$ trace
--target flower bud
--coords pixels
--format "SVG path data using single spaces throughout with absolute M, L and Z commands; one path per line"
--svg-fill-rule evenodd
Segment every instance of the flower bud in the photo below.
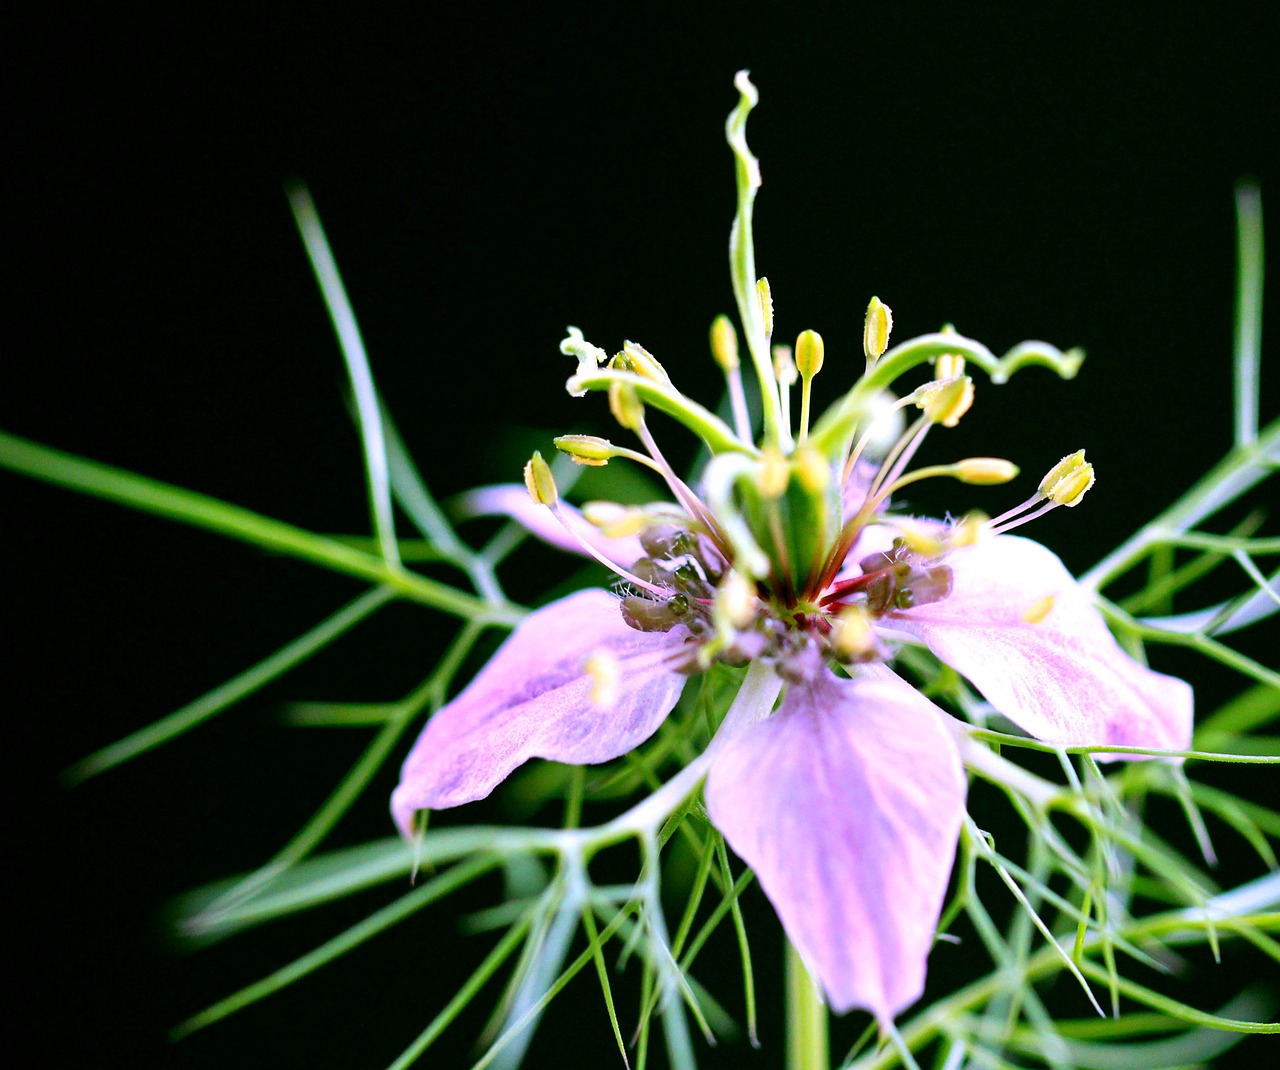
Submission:
M 549 467 L 539 452 L 535 451 L 525 466 L 523 474 L 526 488 L 535 502 L 548 507 L 555 506 L 559 498 L 554 478 Z
M 824 343 L 820 334 L 812 330 L 805 330 L 798 336 L 795 347 L 795 366 L 801 377 L 806 380 L 810 379 L 821 370 L 824 359 Z
M 877 360 L 886 351 L 892 327 L 892 310 L 878 298 L 873 296 L 867 308 L 864 324 L 864 353 L 869 361 Z
M 948 427 L 955 427 L 961 417 L 972 405 L 974 394 L 973 380 L 965 375 L 959 378 L 942 381 L 936 380 L 917 390 L 916 404 L 930 421 Z
M 721 314 L 714 319 L 710 331 L 711 350 L 716 363 L 726 372 L 736 370 L 739 366 L 738 338 L 733 324 L 728 316 Z
M 570 456 L 572 460 L 581 465 L 600 466 L 606 465 L 609 459 L 617 455 L 617 451 L 608 440 L 596 436 L 571 434 L 555 438 L 553 442 L 557 449 Z
M 757 299 L 760 305 L 766 339 L 773 334 L 773 305 L 770 286 L 767 278 L 762 277 L 757 281 L 756 288 Z
M 987 457 L 975 457 L 961 460 L 951 466 L 955 477 L 963 483 L 974 485 L 997 485 L 1012 481 L 1019 473 L 1019 467 L 1004 459 Z

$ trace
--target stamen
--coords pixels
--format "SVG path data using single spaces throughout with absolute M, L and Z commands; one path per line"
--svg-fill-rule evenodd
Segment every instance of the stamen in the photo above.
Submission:
M 811 386 L 813 377 L 821 370 L 824 360 L 824 343 L 820 334 L 812 330 L 804 330 L 797 338 L 795 349 L 795 365 L 802 381 L 801 414 L 798 441 L 803 443 L 807 437 L 810 418 Z
M 727 544 L 723 533 L 714 516 L 701 502 L 691 488 L 680 479 L 666 460 L 642 417 L 637 427 L 633 429 L 644 445 L 656 464 L 655 470 L 661 474 L 674 495 L 691 517 L 703 525 L 719 549 L 723 551 Z
M 713 357 L 724 372 L 729 395 L 736 433 L 745 442 L 751 442 L 751 427 L 741 374 L 737 334 L 732 321 L 723 314 L 716 317 L 711 326 L 710 337 Z
M 609 440 L 596 436 L 571 434 L 557 437 L 552 440 L 557 449 L 566 454 L 577 464 L 591 466 L 604 466 L 613 458 L 624 458 L 640 463 L 656 471 L 661 471 L 651 458 L 631 449 L 614 445 Z
M 892 310 L 877 297 L 873 296 L 868 305 L 864 322 L 864 353 L 869 364 L 874 363 L 886 351 L 888 341 L 892 328 Z
M 594 653 L 587 658 L 583 667 L 586 674 L 591 678 L 590 699 L 595 706 L 601 709 L 608 709 L 615 705 L 619 694 L 620 666 L 617 658 L 610 652 L 601 650 Z
M 797 370 L 793 359 L 791 346 L 775 345 L 772 349 L 773 365 L 778 387 L 780 402 L 780 416 L 785 439 L 791 438 L 791 414 L 789 393 L 791 386 L 797 381 Z
M 669 598 L 672 592 L 645 581 L 612 561 L 588 542 L 569 522 L 556 502 L 548 506 L 552 513 L 565 529 L 589 555 L 630 584 L 648 591 L 661 599 Z

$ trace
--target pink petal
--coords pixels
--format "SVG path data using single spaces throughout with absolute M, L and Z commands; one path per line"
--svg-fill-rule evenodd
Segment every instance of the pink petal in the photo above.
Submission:
M 649 634 L 632 629 L 623 622 L 616 598 L 603 590 L 584 590 L 540 609 L 521 623 L 467 688 L 428 722 L 403 766 L 401 780 L 392 797 L 392 814 L 406 837 L 416 810 L 452 807 L 487 796 L 515 768 L 534 756 L 572 764 L 600 763 L 624 754 L 649 737 L 675 705 L 687 677 L 670 669 L 671 656 L 683 645 L 684 630 Z M 601 708 L 591 697 L 592 680 L 584 671 L 585 660 L 599 651 L 616 657 L 620 668 L 616 698 L 608 708 Z
M 588 557 L 580 542 L 572 536 L 548 508 L 533 501 L 523 484 L 499 484 L 475 489 L 462 497 L 459 504 L 460 509 L 466 516 L 505 516 L 514 520 L 543 541 L 567 551 Z M 572 529 L 612 562 L 628 568 L 645 553 L 636 537 L 608 538 L 584 517 L 576 507 L 561 500 L 559 508 Z
M 835 1011 L 864 1007 L 886 1022 L 917 999 L 923 991 L 926 961 L 943 901 L 964 809 L 965 779 L 957 748 L 936 707 L 890 671 L 870 671 L 852 680 L 839 680 L 825 670 L 816 680 L 790 689 L 777 713 L 742 731 L 714 760 L 705 794 L 711 817 L 733 848 L 755 871 L 788 935 L 825 990 Z
M 1034 541 L 1014 536 L 999 537 L 954 551 L 945 561 L 953 570 L 954 588 L 949 598 L 893 615 L 892 626 L 920 638 L 942 660 L 970 679 L 995 708 L 1038 739 L 1061 745 L 1114 745 L 1177 750 L 1190 748 L 1193 699 L 1191 688 L 1184 681 L 1149 670 L 1128 656 L 1119 646 L 1086 591 L 1078 585 L 1055 554 Z M 1052 595 L 1052 607 L 1039 623 L 1027 622 L 1045 605 L 1036 603 Z

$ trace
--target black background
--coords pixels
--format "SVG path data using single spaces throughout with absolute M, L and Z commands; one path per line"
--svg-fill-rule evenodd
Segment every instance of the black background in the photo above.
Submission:
M 849 385 L 866 298 L 876 292 L 895 309 L 897 339 L 951 322 L 999 352 L 1029 336 L 1089 349 L 1082 376 L 1068 385 L 1034 369 L 999 390 L 980 382 L 976 411 L 929 455 L 1005 454 L 1034 474 L 1083 444 L 1101 474 L 1086 506 L 1045 519 L 1034 533 L 1081 569 L 1179 493 L 1230 445 L 1233 184 L 1249 173 L 1275 194 L 1274 27 L 1263 5 L 1078 7 L 850 5 L 839 14 L 789 14 L 776 6 L 544 5 L 520 14 L 504 5 L 438 5 L 235 17 L 51 10 L 10 20 L 6 67 L 8 309 L 0 427 L 321 531 L 359 531 L 366 521 L 357 442 L 344 410 L 344 370 L 281 191 L 293 175 L 310 183 L 364 330 L 379 384 L 436 494 L 515 476 L 524 458 L 504 428 L 609 431 L 603 404 L 563 394 L 571 363 L 555 350 L 568 322 L 608 349 L 631 337 L 655 352 L 689 394 L 711 401 L 718 389 L 704 339 L 711 316 L 732 306 L 724 253 L 734 191 L 722 122 L 735 101 L 732 72 L 748 66 L 763 98 L 748 127 L 765 181 L 757 205 L 758 266 L 773 282 L 779 337 L 812 325 L 828 339 L 821 402 Z M 418 681 L 446 631 L 432 614 L 401 608 L 196 735 L 67 794 L 56 774 L 83 754 L 186 702 L 291 639 L 357 592 L 349 581 L 6 474 L 3 511 L 9 807 L 12 966 L 36 1065 L 381 1067 L 422 1027 L 487 946 L 456 934 L 457 905 L 434 910 L 293 990 L 175 1048 L 163 1038 L 167 1026 L 361 917 L 396 889 L 189 958 L 171 951 L 159 916 L 172 894 L 264 860 L 310 813 L 363 744 L 362 734 L 284 728 L 280 703 L 299 698 L 393 699 Z M 551 1065 L 613 1065 L 607 1020 L 586 977 L 533 1049 Z M 781 1065 L 774 921 L 754 902 L 766 1049 L 757 1056 L 739 1042 L 708 1055 L 706 1065 Z M 336 836 L 339 843 L 386 834 L 390 768 Z M 1197 674 L 1203 708 L 1236 682 L 1160 652 L 1159 666 Z M 1229 966 L 1182 995 L 1207 1005 L 1245 983 Z M 462 1065 L 482 1018 L 466 1018 L 432 1065 Z M 921 508 L 1003 507 L 1012 497 L 972 501 L 921 491 Z M 513 594 L 532 598 L 547 576 L 509 575 Z M 943 985 L 955 956 L 943 947 L 931 968 Z M 1264 414 L 1276 411 L 1275 375 L 1264 377 Z M 469 905 L 488 905 L 498 889 L 481 885 Z M 1228 859 L 1224 881 L 1257 871 Z

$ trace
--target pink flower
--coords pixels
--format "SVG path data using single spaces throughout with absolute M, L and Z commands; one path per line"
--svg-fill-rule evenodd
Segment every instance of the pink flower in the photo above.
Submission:
M 879 661 L 884 644 L 912 637 L 967 677 L 1001 713 L 1036 737 L 1056 744 L 1178 749 L 1189 747 L 1192 695 L 1185 682 L 1145 669 L 1121 650 L 1090 600 L 1051 551 L 1028 539 L 1001 534 L 921 559 L 879 524 L 867 527 L 851 553 L 888 546 L 843 569 L 826 590 L 824 611 L 785 626 L 763 600 L 720 648 L 726 659 L 766 658 L 789 683 L 776 711 L 725 740 L 712 759 L 705 789 L 710 816 L 735 851 L 753 868 L 786 930 L 838 1012 L 861 1006 L 885 1022 L 919 998 L 965 806 L 965 776 L 947 715 Z M 670 598 L 586 590 L 539 609 L 520 625 L 471 684 L 428 723 L 405 764 L 391 808 L 406 837 L 416 811 L 449 807 L 485 797 L 520 764 L 534 757 L 575 764 L 599 763 L 621 756 L 651 736 L 674 706 L 701 650 L 716 637 L 711 607 L 725 564 L 710 547 L 665 528 L 644 537 L 651 554 L 633 566 L 649 580 L 663 582 Z M 834 627 L 845 604 L 868 606 L 876 642 L 846 663 L 846 679 L 826 666 L 837 653 Z M 896 575 L 894 591 L 885 589 L 884 571 Z M 593 675 L 592 662 L 613 667 Z

